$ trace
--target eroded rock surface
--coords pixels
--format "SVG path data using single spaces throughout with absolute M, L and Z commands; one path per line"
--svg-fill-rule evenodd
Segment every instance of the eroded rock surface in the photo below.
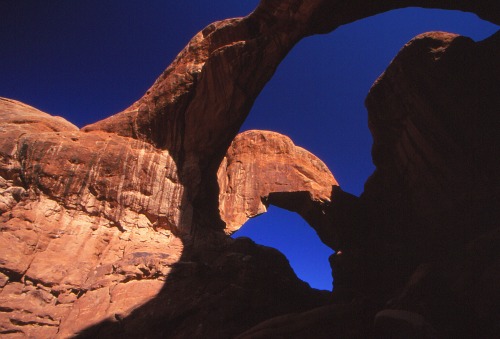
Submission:
M 175 331 L 170 327 L 160 328 L 158 333 L 177 332 L 181 338 L 190 327 L 174 319 L 186 309 L 203 307 L 198 318 L 203 319 L 213 312 L 214 304 L 223 307 L 218 316 L 231 317 L 232 308 L 226 308 L 231 299 L 245 297 L 255 301 L 255 308 L 276 294 L 284 301 L 267 307 L 253 317 L 235 318 L 227 333 L 233 333 L 268 317 L 295 310 L 302 310 L 325 303 L 326 296 L 310 289 L 308 285 L 298 280 L 282 255 L 252 243 L 236 242 L 221 236 L 198 235 L 195 250 L 186 250 L 184 243 L 189 240 L 192 225 L 190 207 L 179 179 L 176 164 L 166 150 L 158 149 L 142 141 L 103 132 L 82 133 L 61 118 L 52 117 L 29 106 L 12 100 L 2 99 L 0 107 L 2 123 L 1 132 L 5 135 L 1 149 L 0 203 L 1 211 L 0 256 L 0 333 L 5 334 L 40 337 L 68 337 L 107 319 L 112 326 L 122 323 L 134 309 L 146 303 L 163 291 L 162 296 L 170 301 L 154 307 L 163 322 L 165 314 L 172 314 L 171 323 L 181 327 Z M 184 306 L 189 285 L 196 291 L 204 291 L 209 280 L 212 285 L 210 294 L 202 294 Z M 219 325 L 194 329 L 193 336 L 217 330 Z M 257 279 L 263 282 L 258 294 L 252 297 L 251 287 L 259 285 Z M 165 283 L 172 270 L 176 272 L 165 290 Z M 142 327 L 134 325 L 135 329 L 149 326 L 150 317 Z M 266 265 L 270 267 L 267 272 L 258 272 Z M 239 312 L 245 312 L 247 305 L 241 305 Z
M 84 127 L 83 131 L 106 131 L 148 142 L 162 149 L 167 149 L 177 164 L 180 177 L 194 206 L 193 222 L 212 228 L 223 229 L 225 224 L 215 221 L 218 217 L 216 172 L 226 151 L 249 112 L 255 99 L 270 78 L 281 61 L 299 40 L 313 34 L 330 32 L 338 27 L 363 18 L 393 9 L 414 6 L 472 11 L 493 22 L 500 23 L 500 4 L 494 0 L 472 1 L 389 0 L 373 2 L 362 0 L 347 2 L 324 0 L 262 0 L 253 13 L 243 18 L 228 19 L 211 24 L 195 36 L 167 69 L 159 77 L 145 95 L 124 111 L 91 125 Z
M 389 1 L 369 2 L 291 1 L 263 1 L 249 17 L 214 23 L 195 36 L 170 67 L 158 79 L 145 96 L 123 112 L 78 131 L 72 124 L 10 99 L 0 99 L 0 331 L 2 335 L 42 337 L 96 336 L 207 337 L 233 337 L 241 333 L 269 333 L 266 324 L 282 326 L 287 338 L 312 333 L 286 324 L 337 329 L 338 321 L 359 316 L 368 304 L 371 310 L 342 329 L 347 337 L 371 335 L 374 313 L 386 307 L 418 314 L 444 337 L 478 333 L 486 337 L 499 332 L 495 320 L 498 316 L 498 264 L 496 223 L 498 219 L 498 124 L 499 34 L 481 43 L 440 32 L 421 36 L 408 44 L 373 88 L 367 101 L 374 140 L 373 158 L 377 168 L 360 200 L 342 193 L 331 176 L 316 180 L 330 184 L 327 191 L 302 183 L 306 189 L 298 198 L 269 186 L 257 195 L 295 211 L 297 202 L 320 202 L 328 223 L 333 224 L 341 250 L 332 260 L 338 290 L 334 294 L 345 306 L 325 306 L 328 296 L 298 281 L 281 254 L 243 239 L 233 241 L 224 235 L 224 222 L 219 218 L 217 170 L 256 96 L 293 45 L 307 35 L 327 32 L 343 24 L 390 9 L 413 5 L 471 10 L 496 23 L 500 23 L 497 1 Z M 280 317 L 251 329 L 259 322 L 293 312 L 297 315 Z M 290 172 L 300 177 L 298 167 Z M 325 242 L 333 244 L 330 233 Z M 226 188 L 233 184 L 228 176 Z
M 218 180 L 220 189 L 219 198 L 219 208 L 222 220 L 226 223 L 225 233 L 231 234 L 237 230 L 249 219 L 265 212 L 270 203 L 286 208 L 290 208 L 305 217 L 317 210 L 326 209 L 332 194 L 332 186 L 338 186 L 337 182 L 325 164 L 315 156 L 303 148 L 294 145 L 289 138 L 276 132 L 251 130 L 237 135 L 222 162 L 218 172 Z M 280 199 L 284 201 L 294 200 L 293 204 L 280 206 Z
M 0 300 L 0 333 L 36 337 L 66 337 L 105 318 L 124 317 L 135 307 L 155 296 L 164 284 L 165 278 L 182 253 L 183 244 L 169 229 L 169 215 L 149 200 L 162 204 L 158 191 L 170 192 L 164 182 L 176 187 L 168 180 L 161 153 L 142 143 L 103 133 L 84 134 L 62 118 L 52 117 L 29 106 L 12 100 L 0 99 L 1 131 L 3 135 L 1 148 L 0 205 L 1 209 L 0 258 L 1 285 Z M 137 180 L 137 176 L 144 173 L 153 180 Z M 179 210 L 163 206 L 171 213 Z M 158 175 L 166 179 L 153 181 Z

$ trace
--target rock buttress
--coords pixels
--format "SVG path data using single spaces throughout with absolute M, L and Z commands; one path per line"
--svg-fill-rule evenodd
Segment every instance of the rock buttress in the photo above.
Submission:
M 31 337 L 68 337 L 93 324 L 109 318 L 115 319 L 126 317 L 134 308 L 155 296 L 164 284 L 166 277 L 181 255 L 184 244 L 172 233 L 173 225 L 180 225 L 178 205 L 169 205 L 166 201 L 182 201 L 174 198 L 180 187 L 175 185 L 175 168 L 169 165 L 168 155 L 139 141 L 101 132 L 91 134 L 83 133 L 62 118 L 54 117 L 14 100 L 0 99 L 0 116 L 2 137 L 0 147 L 0 213 L 0 333 Z
M 419 323 L 422 331 L 442 337 L 476 336 L 493 337 L 500 333 L 497 320 L 500 298 L 494 281 L 498 281 L 500 256 L 491 250 L 498 245 L 498 221 L 500 217 L 499 118 L 500 98 L 498 94 L 500 74 L 500 33 L 479 42 L 451 33 L 433 32 L 417 36 L 402 49 L 385 72 L 374 84 L 366 100 L 369 116 L 369 125 L 374 139 L 372 155 L 376 169 L 365 185 L 365 190 L 360 199 L 361 233 L 348 235 L 347 244 L 359 244 L 344 253 L 344 258 L 333 258 L 333 271 L 341 273 L 336 280 L 338 287 L 357 286 L 366 293 L 386 302 L 390 311 L 380 313 L 376 330 L 387 336 L 397 323 L 408 330 Z

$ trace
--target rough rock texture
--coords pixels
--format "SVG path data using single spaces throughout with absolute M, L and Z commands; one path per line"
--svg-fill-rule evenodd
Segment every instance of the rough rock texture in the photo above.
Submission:
M 247 115 L 255 99 L 290 49 L 301 39 L 309 35 L 329 32 L 342 25 L 379 13 L 393 9 L 414 6 L 455 9 L 471 11 L 489 20 L 500 24 L 500 4 L 495 0 L 472 1 L 391 0 L 373 2 L 361 0 L 347 2 L 326 0 L 263 0 L 252 14 L 243 18 L 229 19 L 213 23 L 197 34 L 150 88 L 145 95 L 124 111 L 84 128 L 84 132 L 100 130 L 142 140 L 162 149 L 167 149 L 176 163 L 181 181 L 194 208 L 194 223 L 213 228 L 223 229 L 225 224 L 215 221 L 218 217 L 216 172 L 228 147 Z
M 147 173 L 149 177 L 159 175 L 165 176 L 165 164 L 161 164 L 161 152 L 152 150 L 142 143 L 103 133 L 83 134 L 75 127 L 61 118 L 52 117 L 29 106 L 12 100 L 0 99 L 0 113 L 2 141 L 0 148 L 1 163 L 0 190 L 1 215 L 0 252 L 0 334 L 21 334 L 34 337 L 65 337 L 108 317 L 125 317 L 133 308 L 156 295 L 163 285 L 171 266 L 179 260 L 184 245 L 165 227 L 161 227 L 169 217 L 157 204 L 149 203 L 150 196 L 159 201 L 158 190 L 165 192 L 168 188 L 160 182 L 134 180 L 134 174 Z
M 182 337 L 193 331 L 193 337 L 220 330 L 222 319 L 229 318 L 233 325 L 226 325 L 230 334 L 273 316 L 324 304 L 327 296 L 310 289 L 308 285 L 298 280 L 283 256 L 279 252 L 255 245 L 249 240 L 233 241 L 222 236 L 197 237 L 195 249 L 184 247 L 191 225 L 189 202 L 185 200 L 174 163 L 168 153 L 141 141 L 103 132 L 81 133 L 71 124 L 13 100 L 1 99 L 2 133 L 7 134 L 1 149 L 2 174 L 0 178 L 1 216 L 0 255 L 0 333 L 41 337 L 67 337 L 103 320 L 109 320 L 111 325 L 128 323 L 132 311 L 162 292 L 162 298 L 172 301 L 147 304 L 163 323 L 171 313 L 170 326 L 157 328 L 157 335 L 168 333 Z M 190 317 L 187 325 L 177 318 L 184 312 L 198 312 L 200 320 L 216 317 L 216 324 L 200 328 L 189 325 L 195 317 Z M 135 325 L 124 333 L 142 333 L 152 320 L 144 321 L 141 311 L 139 318 L 143 325 Z M 253 317 L 235 318 L 233 312 L 247 312 L 259 306 L 265 307 Z M 228 305 L 236 299 L 250 299 L 255 305 Z M 273 296 L 283 301 L 265 306 Z M 196 296 L 186 305 L 185 296 L 191 293 Z M 221 309 L 215 317 L 213 305 L 219 305 Z M 256 296 L 252 289 L 261 284 Z
M 310 289 L 309 285 L 297 279 L 284 256 L 276 250 L 258 245 L 248 238 L 239 238 L 233 241 L 228 239 L 208 249 L 204 245 L 184 248 L 183 259 L 174 268 L 159 295 L 134 311 L 129 316 L 118 321 L 112 319 L 92 327 L 81 333 L 79 337 L 86 338 L 132 337 L 141 338 L 145 336 L 159 338 L 230 338 L 264 320 L 283 314 L 301 312 L 328 304 L 329 292 Z
M 498 246 L 499 194 L 498 181 L 499 34 L 480 43 L 445 33 L 426 34 L 408 43 L 370 92 L 367 102 L 370 126 L 374 136 L 373 158 L 377 168 L 360 200 L 340 190 L 333 181 L 326 191 L 310 187 L 298 194 L 256 189 L 259 197 L 269 193 L 268 201 L 300 212 L 303 201 L 323 208 L 325 224 L 315 226 L 324 242 L 341 251 L 331 258 L 336 286 L 332 305 L 325 305 L 329 297 L 297 279 L 281 254 L 245 239 L 233 240 L 224 235 L 225 224 L 219 213 L 219 193 L 229 193 L 218 188 L 217 169 L 257 95 L 291 47 L 306 35 L 328 32 L 336 27 L 383 11 L 410 5 L 468 10 L 500 24 L 498 1 L 332 1 L 264 0 L 250 16 L 213 23 L 196 36 L 144 96 L 123 112 L 78 131 L 72 124 L 12 100 L 0 99 L 0 334 L 5 336 L 58 337 L 80 336 L 190 337 L 219 338 L 269 333 L 293 337 L 338 335 L 342 337 L 386 336 L 420 323 L 422 335 L 495 337 L 498 333 Z
M 220 189 L 219 198 L 219 208 L 222 220 L 226 223 L 225 233 L 231 234 L 236 231 L 249 219 L 265 212 L 270 203 L 279 207 L 290 208 L 307 219 L 311 219 L 316 211 L 321 214 L 321 208 L 326 209 L 332 194 L 332 186 L 339 186 L 327 167 L 322 161 L 306 150 L 297 146 L 287 137 L 275 132 L 251 130 L 237 135 L 231 144 L 222 162 L 218 172 L 218 180 Z M 292 204 L 286 205 L 289 200 L 294 200 Z M 280 205 L 280 200 L 285 203 Z

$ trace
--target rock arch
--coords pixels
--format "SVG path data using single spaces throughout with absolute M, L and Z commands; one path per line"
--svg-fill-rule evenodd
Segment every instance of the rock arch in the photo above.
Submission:
M 122 112 L 83 128 L 85 132 L 104 131 L 142 140 L 162 149 L 167 149 L 176 163 L 181 181 L 186 190 L 187 200 L 192 201 L 193 217 L 188 218 L 196 227 L 224 229 L 224 224 L 216 222 L 218 217 L 216 172 L 228 147 L 248 114 L 255 99 L 270 78 L 281 61 L 299 40 L 310 35 L 329 32 L 344 24 L 393 9 L 413 6 L 471 11 L 492 22 L 500 23 L 500 6 L 496 0 L 473 2 L 464 0 L 452 2 L 447 1 L 439 2 L 427 0 L 381 1 L 374 3 L 361 0 L 350 2 L 323 0 L 306 1 L 302 0 L 287 0 L 283 1 L 263 0 L 251 15 L 243 18 L 228 19 L 211 24 L 195 36 L 167 69 L 160 76 L 142 98 Z
M 298 213 L 316 230 L 325 243 L 326 235 L 331 233 L 330 225 L 326 217 L 330 205 L 333 188 L 339 186 L 333 175 L 324 163 L 310 152 L 294 144 L 290 138 L 275 132 L 254 130 L 250 130 L 237 135 L 231 144 L 219 168 L 217 177 L 220 189 L 219 196 L 219 209 L 220 215 L 226 226 L 224 230 L 226 234 L 231 234 L 236 231 L 249 219 L 265 212 L 270 204 Z
M 185 308 L 185 300 L 176 300 L 178 309 L 165 309 L 170 297 L 161 290 L 173 267 L 190 277 L 197 273 L 202 277 L 212 278 L 220 273 L 220 267 L 209 251 L 204 256 L 203 249 L 210 242 L 203 238 L 195 254 L 186 255 L 181 265 L 175 265 L 181 253 L 186 253 L 176 234 L 181 234 L 188 244 L 192 230 L 223 230 L 224 225 L 219 223 L 217 169 L 254 100 L 281 60 L 297 41 L 308 35 L 327 32 L 339 26 L 386 10 L 407 6 L 441 7 L 472 11 L 489 20 L 500 24 L 499 2 L 495 0 L 472 1 L 332 1 L 264 0 L 250 17 L 215 22 L 198 34 L 141 99 L 121 113 L 78 131 L 71 126 L 53 127 L 40 123 L 46 133 L 38 133 L 37 121 L 1 121 L 6 128 L 2 129 L 0 185 L 4 194 L 1 240 L 3 252 L 0 279 L 3 313 L 2 326 L 7 323 L 9 333 L 18 332 L 17 324 L 33 324 L 44 328 L 46 336 L 70 336 L 80 329 L 73 326 L 86 326 L 110 316 L 119 330 L 162 330 L 147 326 L 151 314 L 158 315 L 158 324 L 164 324 L 161 314 L 174 315 L 171 325 L 179 330 L 193 328 L 192 324 L 181 323 L 198 305 Z M 429 257 L 412 257 L 409 265 L 405 244 L 393 231 L 407 215 L 386 207 L 416 192 L 401 190 L 400 182 L 379 174 L 370 181 L 372 195 L 363 197 L 364 205 L 374 201 L 372 217 L 381 211 L 392 211 L 374 230 L 364 230 L 364 251 L 357 260 L 367 265 L 384 262 L 384 272 L 373 274 L 371 290 L 377 292 L 380 301 L 400 287 L 418 261 Z M 147 182 L 128 182 L 125 188 L 112 178 L 133 171 L 141 174 L 142 166 L 116 169 L 115 173 L 100 172 L 82 163 L 74 153 L 81 155 L 81 145 L 89 145 L 88 149 L 101 149 L 102 142 L 113 143 L 133 164 L 155 164 L 144 169 L 166 180 L 165 208 L 174 210 L 188 205 L 191 212 L 179 211 L 166 223 Z M 477 281 L 479 275 L 473 273 L 478 261 L 488 268 L 495 264 L 481 257 L 496 253 L 497 246 L 480 246 L 484 253 L 470 246 L 466 249 L 472 254 L 466 274 L 445 270 L 463 265 L 461 254 L 414 277 L 426 290 L 426 299 L 431 302 L 442 287 L 426 284 L 435 277 L 444 279 L 443 284 L 464 289 L 475 284 L 488 288 L 489 278 Z M 255 258 L 263 251 L 254 244 L 234 242 L 218 251 L 228 250 L 229 256 L 217 251 L 220 262 L 234 264 L 234 276 L 241 277 L 239 267 L 250 252 Z M 57 133 L 61 133 L 71 172 L 58 175 L 59 169 L 45 158 L 48 153 L 44 146 L 50 146 Z M 453 240 L 456 248 L 465 247 L 463 233 L 475 237 L 490 230 L 485 222 L 482 229 L 467 223 Z M 160 302 L 149 304 L 153 312 L 137 312 L 129 318 L 129 327 L 121 327 L 131 309 L 160 291 Z M 414 284 L 407 286 L 408 293 L 395 300 L 395 307 L 423 304 L 411 298 L 423 291 Z M 82 188 L 104 206 L 95 210 L 79 201 L 73 202 L 71 191 L 81 193 Z M 466 43 L 474 55 L 481 56 L 485 52 L 498 51 L 498 34 L 495 39 L 478 45 Z M 202 285 L 199 290 L 191 289 L 192 281 L 187 282 L 186 295 L 195 292 L 211 298 L 219 287 Z M 485 198 L 475 202 L 478 213 L 484 211 L 484 201 L 494 206 L 497 200 L 489 200 L 491 186 L 483 185 Z M 233 335 L 251 324 L 237 322 L 246 317 L 231 318 Z M 489 319 L 477 318 L 476 328 L 499 329 L 488 323 Z M 269 192 L 268 200 L 283 204 L 279 192 Z M 115 216 L 117 221 L 130 223 L 131 231 L 113 226 Z M 416 166 L 414 180 L 404 189 L 418 186 L 420 169 Z M 106 215 L 108 202 L 115 211 L 126 210 L 124 214 Z M 167 233 L 151 224 L 157 221 L 168 226 Z M 171 163 L 172 175 L 165 175 L 165 163 Z M 133 291 L 148 291 L 148 296 L 135 297 Z M 213 299 L 208 299 L 205 310 L 213 311 Z M 489 221 L 498 219 L 498 213 L 491 209 Z M 391 264 L 395 257 L 406 272 Z M 469 79 L 461 78 L 461 88 L 467 88 Z M 74 268 L 74 262 L 86 263 L 86 268 Z M 165 242 L 168 238 L 170 254 L 165 256 Z M 151 160 L 143 162 L 143 155 L 149 151 Z M 485 235 L 489 245 L 498 239 Z M 212 327 L 204 333 L 215 333 L 219 328 Z M 498 133 L 493 124 L 488 124 L 487 129 Z M 396 153 L 392 151 L 378 154 L 380 162 L 383 155 Z M 459 207 L 469 201 L 461 199 L 456 203 Z M 61 264 L 58 258 L 75 259 Z M 381 271 L 380 266 L 372 265 L 371 271 Z M 486 296 L 479 307 L 488 307 Z M 371 319 L 363 319 L 364 325 L 369 328 Z M 32 110 L 18 103 L 21 111 Z M 347 237 L 352 247 L 357 239 Z M 464 294 L 473 296 L 475 291 L 465 290 Z M 457 218 L 443 220 L 450 225 Z M 447 182 L 447 188 L 455 188 L 454 183 Z M 474 65 L 484 65 L 479 57 Z M 386 191 L 387 182 L 395 189 Z M 492 82 L 498 89 L 498 76 Z M 471 196 L 478 189 L 471 185 Z M 145 204 L 152 210 L 144 214 Z M 370 253 L 378 245 L 379 253 Z M 491 171 L 493 180 L 498 171 Z M 331 201 L 340 195 L 333 193 Z M 439 209 L 425 212 L 439 213 Z M 57 275 L 51 270 L 58 267 Z

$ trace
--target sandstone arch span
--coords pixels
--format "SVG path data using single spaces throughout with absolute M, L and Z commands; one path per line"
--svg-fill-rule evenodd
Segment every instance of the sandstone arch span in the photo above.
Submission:
M 225 222 L 226 226 L 224 230 L 226 234 L 231 234 L 238 230 L 248 219 L 266 212 L 268 205 L 272 204 L 299 214 L 318 232 L 319 236 L 331 246 L 331 242 L 327 240 L 332 232 L 327 216 L 334 187 L 338 188 L 338 184 L 333 175 L 322 161 L 306 150 L 293 144 L 289 138 L 276 132 L 251 130 L 238 134 L 231 144 L 218 170 L 218 180 L 220 189 L 219 198 L 219 208 L 221 219 Z
M 217 168 L 255 98 L 280 61 L 301 37 L 326 32 L 338 26 L 395 7 L 417 5 L 469 10 L 498 23 L 498 1 L 403 1 L 365 2 L 323 1 L 263 1 L 251 16 L 214 23 L 197 35 L 142 99 L 123 112 L 79 131 L 52 118 L 48 125 L 33 119 L 3 119 L 1 151 L 2 227 L 0 238 L 3 252 L 0 271 L 2 332 L 32 334 L 39 330 L 42 336 L 69 336 L 106 317 L 108 324 L 93 327 L 102 333 L 138 333 L 149 330 L 159 335 L 174 328 L 179 335 L 215 333 L 224 328 L 231 337 L 265 317 L 319 306 L 327 299 L 299 285 L 283 269 L 275 276 L 269 258 L 280 258 L 275 252 L 244 241 L 229 241 L 223 234 L 218 212 Z M 440 185 L 426 186 L 420 173 L 430 174 L 427 155 L 440 155 L 417 126 L 436 120 L 415 121 L 411 115 L 389 122 L 387 127 L 412 127 L 394 135 L 407 138 L 393 149 L 386 144 L 377 150 L 378 161 L 397 175 L 379 174 L 370 180 L 371 194 L 361 199 L 373 221 L 342 237 L 349 246 L 336 268 L 351 267 L 351 272 L 343 272 L 344 283 L 373 298 L 377 309 L 402 287 L 417 265 L 425 261 L 399 296 L 391 301 L 394 307 L 414 307 L 441 325 L 444 333 L 463 334 L 461 326 L 468 326 L 458 314 L 452 320 L 459 327 L 449 329 L 442 309 L 432 307 L 435 298 L 451 312 L 456 302 L 477 296 L 474 305 L 466 305 L 474 315 L 469 330 L 481 329 L 485 335 L 498 330 L 489 297 L 498 292 L 490 283 L 496 275 L 498 236 L 491 221 L 498 220 L 497 203 L 497 167 L 487 152 L 473 153 L 469 147 L 458 165 L 469 164 L 461 175 L 478 169 L 469 157 L 480 155 L 481 179 L 467 184 L 465 192 L 456 189 L 456 177 L 447 176 Z M 445 44 L 438 52 L 462 52 L 461 69 L 480 70 L 456 77 L 447 67 L 446 58 L 423 58 L 433 72 L 416 74 L 448 75 L 439 79 L 452 91 L 442 95 L 452 99 L 480 75 L 491 82 L 493 90 L 498 88 L 498 63 L 490 58 L 498 52 L 498 35 L 479 44 L 461 39 L 443 39 L 459 44 Z M 477 90 L 458 97 L 466 104 L 458 105 L 460 129 L 440 129 L 440 124 L 430 124 L 436 135 L 462 140 L 460 130 L 473 142 L 488 140 L 487 149 L 498 151 L 495 120 L 499 99 L 491 89 L 480 105 L 488 113 L 477 130 L 469 128 L 469 116 L 462 109 L 485 97 Z M 473 202 L 473 215 L 443 214 L 438 221 L 453 230 L 457 219 L 460 229 L 450 238 L 433 224 L 426 228 L 437 233 L 422 233 L 422 223 L 414 223 L 393 207 L 396 202 L 402 211 L 421 207 L 429 221 L 440 212 L 425 197 L 446 197 L 454 193 L 448 212 Z M 110 172 L 99 162 L 90 164 L 80 161 L 82 145 L 99 151 L 106 142 L 128 160 L 123 167 L 112 165 L 113 157 L 107 157 Z M 338 307 L 356 321 L 350 329 L 370 329 L 372 314 L 363 306 L 348 304 L 347 309 L 337 304 L 327 310 L 328 319 L 339 319 Z M 254 283 L 265 289 L 270 276 L 275 288 L 256 303 L 259 313 L 246 307 L 256 300 L 248 297 L 244 305 L 229 303 L 222 308 L 212 307 L 222 300 L 233 301 L 256 289 Z M 383 157 L 421 151 L 422 162 L 403 164 Z M 158 182 L 170 187 L 161 198 L 168 206 L 157 206 L 154 191 Z M 2 100 L 2 110 L 15 109 L 22 113 L 34 113 L 30 107 Z M 138 178 L 157 176 L 162 179 L 151 183 L 124 179 L 124 173 L 136 173 Z M 305 315 L 306 324 L 314 323 L 325 308 Z M 49 158 L 57 152 L 68 167 L 58 168 Z M 189 319 L 207 319 L 214 319 L 204 327 L 193 327 Z M 442 286 L 453 287 L 456 294 L 441 296 Z M 447 246 L 424 248 L 427 239 L 440 246 L 445 238 Z M 156 295 L 154 299 L 132 314 L 133 307 Z M 424 39 L 423 51 L 440 39 Z M 327 322 L 326 332 L 337 333 L 334 323 Z M 427 304 L 414 299 L 424 290 Z M 449 163 L 440 165 L 441 173 L 450 173 Z M 163 208 L 180 211 L 168 218 Z M 425 104 L 429 98 L 424 91 L 418 102 Z M 395 73 L 404 82 L 407 72 Z M 382 109 L 376 113 L 379 118 L 387 117 Z M 427 262 L 444 253 L 439 262 Z M 221 315 L 233 326 L 220 323 Z M 78 199 L 83 190 L 89 200 Z M 479 294 L 469 286 L 481 286 Z M 182 297 L 193 296 L 188 305 Z M 284 268 L 283 258 L 276 261 Z M 441 285 L 427 284 L 437 280 Z
M 87 132 L 100 130 L 143 140 L 168 151 L 176 163 L 180 179 L 186 189 L 187 199 L 193 203 L 193 223 L 205 227 L 222 229 L 224 224 L 215 222 L 218 218 L 216 173 L 225 152 L 249 112 L 253 102 L 265 84 L 270 79 L 279 63 L 299 40 L 309 35 L 330 32 L 341 25 L 389 10 L 412 6 L 462 10 L 473 12 L 490 21 L 500 24 L 499 3 L 493 0 L 486 0 L 481 2 L 412 0 L 400 1 L 378 1 L 374 3 L 360 0 L 353 2 L 322 0 L 307 1 L 295 0 L 280 1 L 268 0 L 260 3 L 253 13 L 243 18 L 229 19 L 213 23 L 196 35 L 141 99 L 122 112 L 82 129 Z

